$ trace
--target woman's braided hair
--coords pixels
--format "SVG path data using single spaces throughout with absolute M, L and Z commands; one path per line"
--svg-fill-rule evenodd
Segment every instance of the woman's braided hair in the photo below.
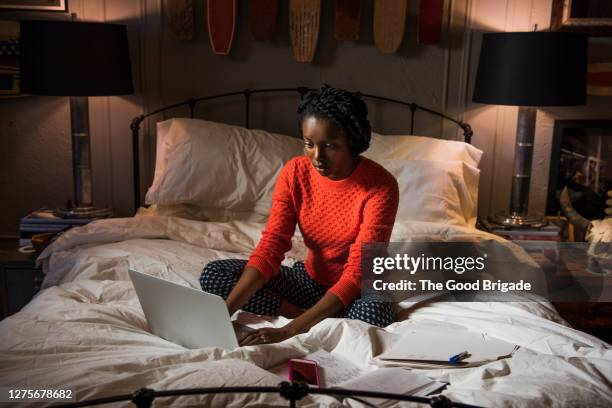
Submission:
M 297 112 L 299 115 L 299 126 L 300 134 L 302 131 L 302 122 L 308 117 L 330 120 L 341 130 L 346 134 L 349 146 L 352 153 L 356 156 L 368 149 L 371 137 L 371 128 L 370 123 L 367 117 L 368 113 L 367 106 L 359 95 L 345 90 L 334 88 L 326 85 L 318 91 L 311 91 L 306 94 L 299 105 Z

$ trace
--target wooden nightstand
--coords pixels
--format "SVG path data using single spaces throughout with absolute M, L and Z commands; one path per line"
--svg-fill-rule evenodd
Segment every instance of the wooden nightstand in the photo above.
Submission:
M 18 251 L 18 239 L 0 239 L 0 319 L 15 313 L 28 303 L 39 290 L 44 276 L 41 269 L 35 267 L 36 254 L 23 254 Z

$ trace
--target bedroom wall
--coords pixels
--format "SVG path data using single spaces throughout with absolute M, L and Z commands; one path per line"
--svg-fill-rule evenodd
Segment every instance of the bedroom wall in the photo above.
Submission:
M 42 206 L 53 208 L 65 205 L 66 201 L 73 198 L 69 103 L 68 97 L 27 96 L 18 98 L 0 100 L 0 237 L 17 237 L 19 219 Z M 129 215 L 132 204 L 132 196 L 130 184 L 131 160 L 129 120 L 141 112 L 143 94 L 140 90 L 141 64 L 140 29 L 143 24 L 139 16 L 144 14 L 146 2 L 117 0 L 70 0 L 69 10 L 82 20 L 127 23 L 133 73 L 137 94 L 125 97 L 90 97 L 90 126 L 92 153 L 93 190 L 95 203 L 102 206 L 112 206 L 118 216 Z M 0 20 L 39 19 L 51 19 L 66 20 L 72 17 L 66 13 L 22 12 L 0 11 Z
M 532 31 L 535 23 L 540 31 L 548 29 L 553 0 L 471 0 L 469 12 L 471 24 L 469 54 L 471 55 L 468 73 L 468 96 L 465 114 L 465 120 L 471 124 L 475 131 L 474 144 L 484 151 L 481 167 L 479 214 L 483 215 L 507 210 L 510 202 L 510 193 L 518 108 L 509 106 L 490 106 L 471 103 L 478 58 L 483 32 L 504 31 Z M 548 180 L 554 121 L 564 119 L 612 119 L 612 97 L 588 96 L 585 106 L 543 108 L 538 110 L 529 205 L 530 211 L 544 212 L 546 207 Z M 612 62 L 612 37 L 600 37 L 589 39 L 589 63 Z
M 552 0 L 448 0 L 443 44 L 439 46 L 417 46 L 416 39 L 418 1 L 409 1 L 409 13 L 404 41 L 398 53 L 389 56 L 379 53 L 372 44 L 372 1 L 364 2 L 361 37 L 357 43 L 336 42 L 333 38 L 334 1 L 324 1 L 317 55 L 311 65 L 293 62 L 289 40 L 286 2 L 281 2 L 281 17 L 274 41 L 261 43 L 252 39 L 248 24 L 248 1 L 238 1 L 237 29 L 231 54 L 227 57 L 212 54 L 204 22 L 203 0 L 195 0 L 196 36 L 191 42 L 178 41 L 165 24 L 163 0 L 70 0 L 70 10 L 84 20 L 127 23 L 137 94 L 127 97 L 91 98 L 90 105 L 95 202 L 111 205 L 119 217 L 132 214 L 130 119 L 139 113 L 191 97 L 233 89 L 295 85 L 318 86 L 323 83 L 412 101 L 470 122 L 475 131 L 474 144 L 483 150 L 479 211 L 481 215 L 505 209 L 509 201 L 510 173 L 516 122 L 516 108 L 484 106 L 470 103 L 482 31 L 530 30 L 535 22 L 541 29 L 548 25 Z M 18 218 L 43 205 L 60 206 L 72 195 L 72 185 L 68 104 L 67 98 L 27 97 L 17 100 L 0 100 L 0 192 L 0 236 L 16 236 Z M 609 117 L 611 98 L 590 98 L 587 107 L 542 110 L 538 112 L 537 143 L 533 184 L 530 206 L 542 210 L 545 204 L 552 123 L 555 118 L 575 119 Z M 295 135 L 295 99 L 275 98 L 253 100 L 251 126 Z M 406 111 L 372 104 L 370 113 L 377 131 L 385 133 L 405 132 L 410 128 Z M 238 99 L 206 108 L 197 113 L 211 119 L 238 124 L 243 122 L 242 101 Z M 461 135 L 453 126 L 426 115 L 417 116 L 416 133 L 460 140 Z M 153 171 L 154 143 L 151 132 L 158 117 L 144 123 L 142 173 L 149 182 Z M 612 41 L 608 38 L 594 40 L 596 51 L 591 50 L 591 61 L 610 60 Z M 0 19 L 39 18 L 69 18 L 66 14 L 0 13 Z
M 443 46 L 417 46 L 416 41 L 416 18 L 419 2 L 409 2 L 409 13 L 403 45 L 395 55 L 383 55 L 373 47 L 372 28 L 373 2 L 364 2 L 361 37 L 357 43 L 337 43 L 333 37 L 334 1 L 324 1 L 317 55 L 312 64 L 300 64 L 292 59 L 287 22 L 288 2 L 282 1 L 277 33 L 273 41 L 260 43 L 253 40 L 248 26 L 248 1 L 238 1 L 237 29 L 231 54 L 227 57 L 212 54 L 205 26 L 203 0 L 195 0 L 196 34 L 192 41 L 180 42 L 164 24 L 164 3 L 160 0 L 71 0 L 69 10 L 85 20 L 127 23 L 137 94 L 131 97 L 91 98 L 90 104 L 94 197 L 95 203 L 112 205 L 119 216 L 132 214 L 130 142 L 129 123 L 132 116 L 167 104 L 210 93 L 251 87 L 278 87 L 302 85 L 317 87 L 324 83 L 415 102 L 453 115 L 463 111 L 460 81 L 463 76 L 462 33 L 465 27 L 466 0 L 456 0 L 450 3 L 446 15 L 447 30 Z M 68 106 L 68 98 L 28 97 L 15 101 L 0 101 L 0 126 L 2 130 L 3 158 L 13 157 L 23 165 L 16 171 L 4 160 L 0 160 L 2 175 L 11 172 L 16 176 L 3 178 L 0 188 L 4 195 L 0 215 L 0 235 L 16 235 L 18 218 L 43 205 L 60 206 L 72 195 Z M 251 126 L 296 135 L 295 112 L 297 98 L 276 97 L 253 100 Z M 408 133 L 409 124 L 408 110 L 372 104 L 371 117 L 377 131 L 385 133 Z M 206 108 L 197 113 L 210 119 L 238 124 L 243 124 L 242 99 L 235 99 Z M 453 138 L 459 137 L 455 127 L 425 114 L 418 115 L 415 133 Z M 152 179 L 154 140 L 148 136 L 143 142 L 144 157 L 142 168 L 145 181 Z M 32 18 L 30 13 L 0 14 L 0 18 Z M 145 123 L 145 133 L 150 133 L 155 119 Z M 69 18 L 65 13 L 52 18 Z

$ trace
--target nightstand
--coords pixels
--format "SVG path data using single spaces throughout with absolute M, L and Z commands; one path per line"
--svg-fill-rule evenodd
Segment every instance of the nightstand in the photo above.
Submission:
M 32 298 L 40 289 L 44 276 L 41 269 L 35 267 L 36 254 L 23 254 L 18 251 L 18 239 L 3 239 L 0 239 L 0 320 L 17 312 L 32 299 Z
M 612 276 L 595 263 L 590 262 L 587 252 L 589 243 L 576 243 L 529 241 L 519 241 L 514 242 L 524 248 L 536 263 L 541 266 L 544 272 L 552 271 L 558 279 L 555 283 L 568 282 L 572 285 L 585 289 L 591 287 L 590 294 L 598 294 L 599 300 L 610 300 L 612 292 Z M 555 296 L 551 302 L 560 314 L 572 327 L 595 336 L 607 342 L 612 344 L 612 302 L 601 301 L 597 302 L 579 299 Z M 556 259 L 552 253 L 560 254 Z M 548 255 L 544 255 L 544 251 L 548 251 Z

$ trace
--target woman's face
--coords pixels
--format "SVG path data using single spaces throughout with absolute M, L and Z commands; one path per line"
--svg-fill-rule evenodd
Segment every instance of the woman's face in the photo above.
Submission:
M 340 180 L 349 176 L 358 164 L 359 157 L 352 154 L 345 134 L 331 121 L 310 116 L 305 118 L 302 124 L 302 133 L 304 141 L 304 151 L 313 166 L 320 174 L 333 180 Z

